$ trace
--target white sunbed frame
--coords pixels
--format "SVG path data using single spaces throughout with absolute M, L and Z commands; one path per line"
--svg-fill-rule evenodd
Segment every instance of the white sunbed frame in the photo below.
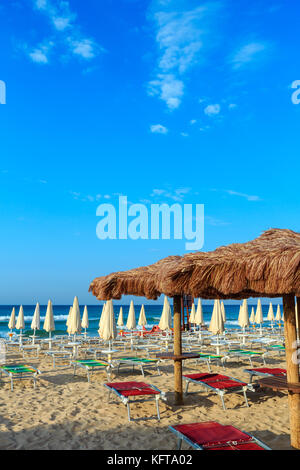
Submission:
M 177 444 L 177 450 L 181 450 L 182 443 L 183 441 L 196 450 L 207 450 L 202 446 L 192 441 L 186 436 L 182 433 L 174 428 L 173 426 L 169 426 L 170 431 L 174 433 L 178 439 Z M 261 446 L 263 449 L 268 450 L 273 450 L 257 438 L 250 434 L 245 431 L 241 431 L 243 432 L 252 438 L 252 440 L 251 441 L 247 441 L 247 443 L 255 443 Z
M 159 402 L 160 398 L 161 399 L 165 401 L 166 399 L 165 392 L 163 392 L 155 386 L 149 384 L 149 388 L 150 387 L 159 392 L 159 394 L 151 395 L 141 395 L 142 398 L 136 399 L 134 398 L 137 396 L 141 396 L 139 395 L 126 397 L 124 396 L 115 389 L 105 384 L 103 384 L 108 390 L 108 401 L 109 403 L 111 393 L 114 393 L 121 401 L 127 408 L 128 419 L 129 423 L 131 421 L 130 404 L 130 403 L 137 402 L 135 403 L 141 402 L 155 400 L 158 421 L 160 421 Z
M 229 389 L 219 389 L 208 384 L 202 381 L 190 378 L 183 375 L 183 380 L 186 381 L 186 385 L 184 394 L 187 395 L 188 393 L 188 388 L 190 383 L 193 383 L 203 387 L 209 391 L 213 391 L 215 393 L 220 396 L 222 404 L 223 409 L 226 410 L 225 402 L 224 399 L 224 395 L 232 393 L 237 393 L 242 392 L 246 403 L 246 406 L 249 407 L 249 405 L 246 393 L 246 390 L 255 391 L 252 384 L 248 384 L 240 386 L 233 387 Z M 226 376 L 227 378 L 236 381 L 234 382 L 245 383 L 238 379 L 230 376 Z M 192 393 L 197 393 L 196 391 Z

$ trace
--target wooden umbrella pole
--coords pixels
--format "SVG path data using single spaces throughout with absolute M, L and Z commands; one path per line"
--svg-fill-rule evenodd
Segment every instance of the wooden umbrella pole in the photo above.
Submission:
M 296 297 L 297 305 L 297 311 L 296 324 L 298 328 L 298 338 L 300 341 L 300 297 Z
M 174 320 L 174 356 L 181 356 L 182 352 L 181 333 L 181 296 L 174 296 L 173 300 Z M 182 376 L 182 360 L 174 360 L 174 369 L 175 391 L 175 404 L 179 405 L 183 404 L 183 399 Z
M 295 299 L 293 294 L 283 296 L 284 321 L 285 339 L 286 360 L 287 372 L 287 382 L 294 383 L 299 383 L 299 366 L 297 362 L 296 345 L 297 336 L 296 329 Z M 289 391 L 288 396 L 290 419 L 291 444 L 295 449 L 300 449 L 300 394 Z

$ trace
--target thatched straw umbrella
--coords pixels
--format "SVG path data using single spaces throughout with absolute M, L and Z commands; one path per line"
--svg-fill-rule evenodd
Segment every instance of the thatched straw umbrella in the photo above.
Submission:
M 297 297 L 298 315 L 300 311 L 300 233 L 282 229 L 270 229 L 254 240 L 243 244 L 233 244 L 221 247 L 212 252 L 189 253 L 182 257 L 176 256 L 169 257 L 149 266 L 135 269 L 125 272 L 119 272 L 95 279 L 90 286 L 90 290 L 99 300 L 120 299 L 123 295 L 133 295 L 144 296 L 150 299 L 157 299 L 161 293 L 173 298 L 174 318 L 174 354 L 179 357 L 181 353 L 181 295 L 190 295 L 195 298 L 214 299 L 246 299 L 252 297 L 265 297 L 270 298 L 283 297 L 285 328 L 285 342 L 288 383 L 299 383 L 299 367 L 292 359 L 297 338 L 296 327 L 295 296 Z M 291 431 L 291 441 L 293 446 L 300 449 L 300 395 L 289 390 L 288 394 L 290 411 Z M 175 388 L 175 397 L 178 403 L 182 403 L 182 365 L 179 359 L 174 361 Z

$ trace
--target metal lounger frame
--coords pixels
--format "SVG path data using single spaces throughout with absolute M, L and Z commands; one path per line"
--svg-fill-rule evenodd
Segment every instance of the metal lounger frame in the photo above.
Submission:
M 76 374 L 76 370 L 77 366 L 83 368 L 85 371 L 86 369 L 87 375 L 88 383 L 90 383 L 90 378 L 93 372 L 93 371 L 105 370 L 107 375 L 107 379 L 110 380 L 110 376 L 111 368 L 115 367 L 111 364 L 107 364 L 106 368 L 105 365 L 101 366 L 88 367 L 90 366 L 88 364 L 84 364 L 73 361 L 72 360 L 70 364 L 73 365 L 73 373 L 74 377 Z
M 178 439 L 177 444 L 177 449 L 180 450 L 182 445 L 183 440 L 184 441 L 190 446 L 197 450 L 207 450 L 202 446 L 192 441 L 182 433 L 174 428 L 173 426 L 169 426 L 169 429 L 176 435 Z M 271 450 L 271 448 L 269 447 L 257 438 L 250 434 L 244 431 L 241 432 L 243 432 L 249 436 L 251 436 L 252 440 L 251 441 L 247 441 L 247 443 L 251 443 L 252 442 L 258 444 L 266 450 Z
M 41 372 L 39 369 L 31 368 L 35 370 L 35 372 L 19 372 L 15 374 L 11 372 L 4 369 L 0 368 L 0 378 L 3 372 L 5 374 L 10 378 L 11 387 L 11 391 L 13 391 L 13 382 L 14 378 L 17 379 L 23 380 L 24 379 L 29 379 L 27 378 L 33 379 L 33 385 L 35 390 L 36 386 L 36 382 L 37 376 L 41 374 Z
M 144 378 L 145 376 L 144 371 L 144 367 L 148 368 L 149 367 L 156 367 L 159 376 L 160 375 L 161 375 L 159 367 L 161 360 L 158 359 L 155 363 L 146 363 L 139 361 L 124 360 L 120 359 L 121 360 L 115 360 L 115 362 L 117 366 L 117 375 L 119 372 L 119 370 L 122 365 L 125 366 L 132 366 L 132 370 L 134 370 L 134 366 L 138 366 L 140 369 L 143 376 Z
M 247 408 L 249 405 L 246 393 L 247 390 L 255 391 L 252 386 L 253 385 L 248 384 L 246 385 L 233 387 L 230 389 L 219 389 L 199 380 L 192 379 L 188 377 L 183 376 L 183 378 L 186 382 L 185 395 L 189 394 L 188 393 L 188 389 L 189 385 L 191 382 L 204 387 L 205 388 L 213 391 L 219 395 L 221 399 L 223 409 L 226 410 L 226 408 L 224 400 L 224 395 L 232 393 L 241 392 L 243 393 Z M 237 382 L 244 383 L 238 379 L 229 376 L 225 376 L 229 379 L 233 380 Z
M 154 385 L 150 385 L 150 387 L 159 392 L 159 394 L 151 395 L 146 395 L 142 398 L 138 399 L 133 399 L 132 402 L 136 402 L 150 401 L 153 396 L 156 403 L 157 418 L 159 422 L 160 420 L 159 403 L 159 399 L 161 399 L 165 400 L 165 393 L 163 392 L 155 386 Z M 127 407 L 128 421 L 130 422 L 131 420 L 130 407 L 130 397 L 126 397 L 124 396 L 115 389 L 112 387 L 107 386 L 109 385 L 104 384 L 104 385 L 108 390 L 108 403 L 109 401 L 111 392 L 115 393 L 120 399 L 123 404 Z M 149 397 L 148 399 L 145 397 Z

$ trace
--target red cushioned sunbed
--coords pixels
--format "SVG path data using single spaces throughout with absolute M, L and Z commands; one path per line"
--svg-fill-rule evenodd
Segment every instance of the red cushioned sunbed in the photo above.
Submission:
M 197 373 L 195 374 L 183 375 L 183 379 L 186 381 L 186 385 L 185 394 L 189 393 L 188 392 L 188 388 L 190 383 L 194 383 L 202 386 L 216 393 L 221 397 L 222 405 L 224 410 L 226 409 L 224 401 L 224 397 L 225 393 L 237 393 L 242 392 L 244 396 L 246 404 L 249 407 L 246 392 L 249 389 L 254 391 L 253 386 L 238 380 L 238 379 L 219 374 L 207 373 Z
M 250 384 L 252 381 L 253 376 L 259 376 L 266 377 L 270 376 L 279 377 L 286 376 L 286 371 L 285 369 L 277 368 L 256 368 L 252 369 L 244 369 L 244 372 L 249 373 L 250 379 Z
M 195 449 L 200 450 L 270 450 L 270 448 L 253 436 L 238 429 L 232 426 L 225 426 L 215 422 L 205 422 L 203 423 L 196 423 L 173 426 L 169 426 L 169 429 L 178 437 L 178 449 L 180 449 L 183 440 Z
M 108 388 L 109 394 L 108 400 L 110 397 L 110 393 L 112 392 L 117 395 L 123 404 L 127 406 L 128 416 L 128 420 L 131 421 L 130 410 L 130 401 L 145 401 L 145 397 L 153 398 L 156 403 L 157 417 L 160 421 L 159 407 L 158 403 L 159 399 L 165 399 L 165 393 L 160 390 L 156 387 L 152 385 L 141 382 L 133 382 L 121 382 L 105 383 L 104 386 Z M 135 399 L 136 396 L 139 399 Z

